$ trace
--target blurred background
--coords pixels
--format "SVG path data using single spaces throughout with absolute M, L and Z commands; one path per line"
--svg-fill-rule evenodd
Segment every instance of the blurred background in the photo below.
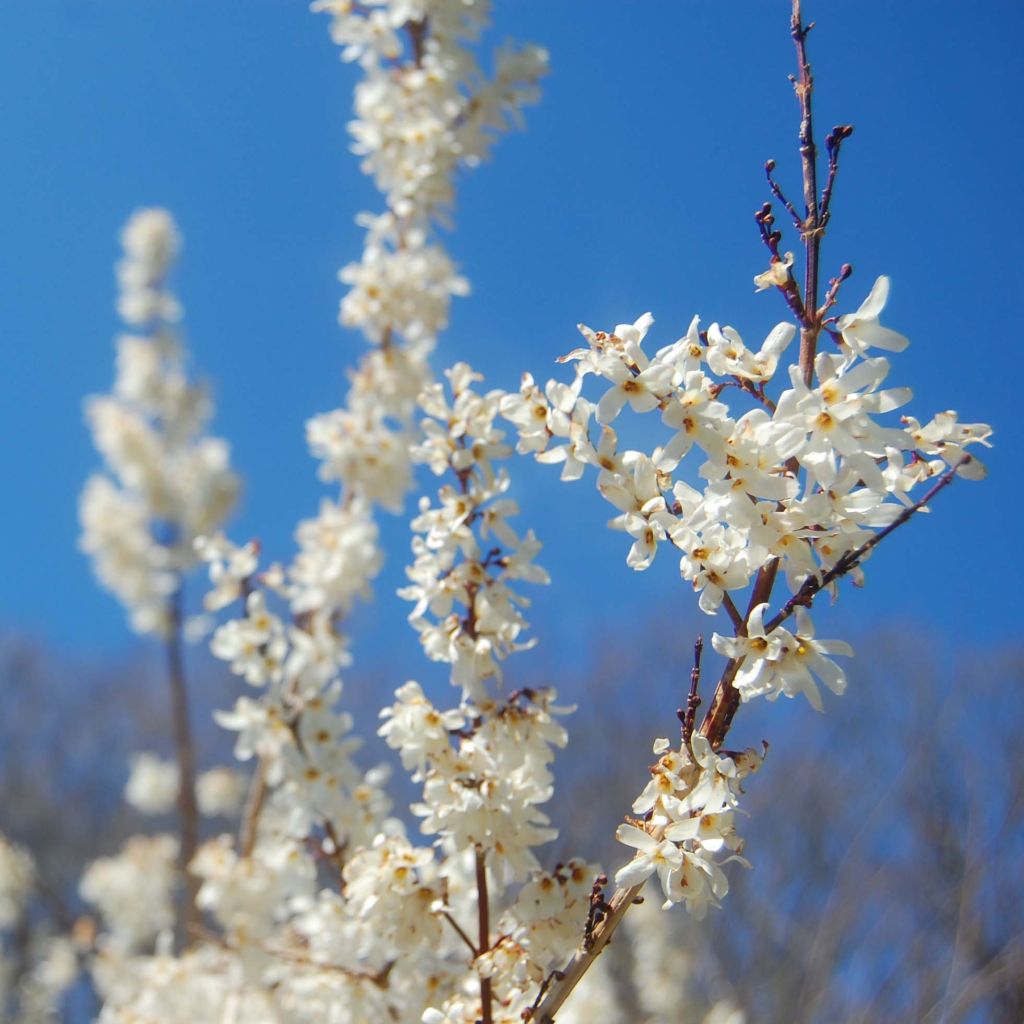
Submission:
M 748 871 L 732 865 L 733 894 L 706 929 L 673 915 L 695 1011 L 726 995 L 754 1021 L 1024 1021 L 1024 786 L 1019 762 L 1024 654 L 1016 612 L 1021 427 L 1015 414 L 1023 145 L 1015 122 L 1021 94 L 1024 11 L 1016 1 L 808 4 L 819 132 L 851 122 L 824 253 L 826 275 L 853 264 L 839 312 L 856 307 L 881 272 L 894 280 L 886 322 L 913 342 L 894 362 L 890 383 L 913 385 L 919 418 L 949 407 L 997 429 L 987 482 L 957 484 L 870 559 L 864 591 L 845 586 L 841 603 L 816 614 L 820 636 L 850 639 L 858 653 L 847 697 L 827 701 L 824 718 L 796 702 L 744 707 L 730 743 L 772 743 L 766 768 L 749 783 Z M 0 335 L 5 371 L 0 462 L 5 571 L 0 586 L 0 831 L 31 848 L 40 865 L 46 914 L 74 921 L 79 868 L 140 827 L 120 800 L 132 751 L 171 749 L 159 655 L 129 633 L 116 600 L 99 591 L 77 546 L 76 494 L 98 461 L 81 418 L 82 398 L 110 388 L 118 228 L 138 206 L 171 208 L 187 240 L 176 283 L 195 366 L 215 385 L 217 433 L 229 439 L 246 494 L 229 532 L 238 542 L 258 536 L 269 558 L 289 557 L 295 523 L 313 513 L 322 492 L 304 442 L 304 420 L 337 405 L 362 339 L 337 327 L 338 267 L 358 257 L 363 238 L 352 217 L 380 203 L 349 151 L 345 132 L 357 70 L 340 63 L 323 20 L 292 0 L 24 0 L 0 6 L 0 134 L 6 155 L 0 199 Z M 491 164 L 463 178 L 448 247 L 474 287 L 455 307 L 434 366 L 468 359 L 494 387 L 515 388 L 524 369 L 544 381 L 576 340 L 576 322 L 607 329 L 652 310 L 656 345 L 678 338 L 693 315 L 734 325 L 754 348 L 787 310 L 775 294 L 754 295 L 751 278 L 767 265 L 751 214 L 764 200 L 763 160 L 776 158 L 784 187 L 800 191 L 787 3 L 512 0 L 496 4 L 494 42 L 508 36 L 547 45 L 553 68 L 525 132 L 503 139 Z M 515 664 L 515 684 L 552 684 L 579 706 L 561 762 L 557 815 L 568 823 L 551 857 L 582 853 L 615 868 L 614 826 L 644 783 L 653 738 L 674 731 L 697 632 L 712 632 L 665 554 L 643 575 L 625 567 L 626 541 L 605 528 L 609 508 L 586 481 L 571 486 L 524 460 L 513 467 L 524 523 L 537 529 L 554 584 L 536 595 L 531 617 L 540 646 Z M 344 697 L 366 729 L 399 683 L 412 676 L 443 689 L 443 674 L 423 660 L 397 597 L 409 551 L 408 522 L 400 515 L 384 523 L 388 561 L 375 598 L 353 620 L 355 662 Z M 204 766 L 230 757 L 209 711 L 232 704 L 238 684 L 196 650 L 190 665 Z

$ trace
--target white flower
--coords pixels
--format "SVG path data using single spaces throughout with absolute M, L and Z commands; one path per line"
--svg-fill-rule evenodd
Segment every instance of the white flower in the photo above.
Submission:
M 837 327 L 845 343 L 856 356 L 865 357 L 867 348 L 872 347 L 894 352 L 903 351 L 910 342 L 905 336 L 880 325 L 879 317 L 887 301 L 890 283 L 888 276 L 879 276 L 870 293 L 855 313 L 845 315 L 839 318 Z
M 178 766 L 173 763 L 166 761 L 151 753 L 141 753 L 133 756 L 130 775 L 125 791 L 125 799 L 142 813 L 154 815 L 166 813 L 172 809 L 178 796 L 179 780 Z
M 0 931 L 11 927 L 16 924 L 29 898 L 35 881 L 36 871 L 34 863 L 28 851 L 6 839 L 0 834 Z
M 196 784 L 197 803 L 202 814 L 209 817 L 235 815 L 241 806 L 245 791 L 245 783 L 238 771 L 224 767 L 215 767 L 199 775 Z
M 814 708 L 819 711 L 824 708 L 813 676 L 819 677 L 836 695 L 842 695 L 846 686 L 846 673 L 828 657 L 834 655 L 853 656 L 852 648 L 846 642 L 835 640 L 815 640 L 811 618 L 803 608 L 796 608 L 797 631 L 795 635 L 780 626 L 767 635 L 764 631 L 763 617 L 767 609 L 766 603 L 753 608 L 747 624 L 746 636 L 730 638 L 714 633 L 713 646 L 717 652 L 742 661 L 733 683 L 745 701 L 764 694 L 771 700 L 783 694 L 790 698 L 802 692 Z
M 665 839 L 658 839 L 634 825 L 623 823 L 616 829 L 616 839 L 620 842 L 636 849 L 638 852 L 635 858 L 616 872 L 616 884 L 625 888 L 644 882 L 652 873 L 657 872 L 664 889 L 669 890 L 671 874 L 683 864 L 683 853 L 673 841 Z
M 790 270 L 794 261 L 794 256 L 792 252 L 786 252 L 781 260 L 773 259 L 767 270 L 757 275 L 753 279 L 757 292 L 773 287 L 785 287 L 790 279 Z

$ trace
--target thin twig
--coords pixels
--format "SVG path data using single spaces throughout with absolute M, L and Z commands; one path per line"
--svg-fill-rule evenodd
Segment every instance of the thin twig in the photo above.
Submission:
M 938 495 L 942 490 L 953 482 L 959 469 L 971 460 L 971 456 L 965 455 L 962 459 L 945 471 L 932 488 L 918 501 L 904 509 L 889 525 L 872 536 L 858 547 L 844 554 L 832 568 L 819 577 L 809 577 L 783 607 L 763 628 L 766 635 L 791 616 L 797 607 L 810 605 L 816 595 L 833 582 L 856 568 L 867 554 L 893 532 L 908 521 Z
M 490 946 L 489 900 L 486 874 L 485 851 L 478 845 L 475 850 L 478 911 L 478 942 L 477 955 L 481 955 L 489 950 Z M 488 977 L 481 977 L 480 982 L 481 1010 L 481 1024 L 493 1024 L 493 1000 L 492 979 Z
M 583 948 L 590 948 L 593 943 L 593 932 L 597 925 L 603 920 L 609 909 L 609 905 L 604 898 L 604 887 L 609 883 L 606 875 L 601 874 L 596 877 L 593 884 L 589 900 L 588 914 L 584 928 Z
M 265 761 L 260 757 L 251 779 L 238 834 L 238 846 L 240 858 L 251 857 L 255 844 L 258 822 L 265 800 L 267 790 Z
M 838 275 L 834 278 L 830 279 L 830 286 L 823 303 L 817 312 L 817 318 L 819 323 L 823 322 L 826 313 L 835 305 L 840 287 L 851 275 L 853 271 L 852 265 L 844 263 L 841 267 Z
M 781 232 L 774 228 L 774 217 L 771 204 L 766 202 L 754 215 L 763 241 L 771 256 L 772 264 L 786 264 L 786 260 L 780 253 Z M 809 328 L 811 325 L 798 284 L 787 266 L 786 284 L 775 286 L 783 296 L 797 320 L 800 324 Z
M 804 229 L 804 220 L 800 216 L 792 203 L 783 193 L 780 187 L 772 176 L 776 166 L 775 160 L 770 160 L 766 161 L 764 169 L 770 189 L 775 196 L 784 206 L 790 214 L 798 230 Z
M 804 306 L 809 317 L 813 317 L 818 306 L 818 288 L 819 260 L 822 231 L 817 192 L 817 152 L 814 139 L 812 109 L 813 78 L 806 50 L 806 39 L 814 23 L 804 26 L 801 10 L 801 0 L 792 0 L 791 34 L 797 51 L 798 76 L 793 78 L 794 90 L 801 108 L 801 122 L 799 132 L 799 147 L 802 165 L 805 214 L 802 231 L 805 254 Z M 802 326 L 799 362 L 806 386 L 810 387 L 813 379 L 813 367 L 820 324 L 813 321 Z
M 699 634 L 694 645 L 694 664 L 691 671 L 689 691 L 685 708 L 681 714 L 683 727 L 682 734 L 685 745 L 689 748 L 690 742 L 694 729 L 696 712 L 701 702 L 698 692 L 701 673 L 701 662 L 703 647 L 703 637 Z
M 722 600 L 722 605 L 725 609 L 733 625 L 734 629 L 740 630 L 745 628 L 745 619 L 741 614 L 727 591 L 723 591 Z
M 172 721 L 179 781 L 177 803 L 179 819 L 179 845 L 178 868 L 183 890 L 183 902 L 177 928 L 179 942 L 183 947 L 200 923 L 200 916 L 196 902 L 200 881 L 187 870 L 197 849 L 199 816 L 196 795 L 196 767 L 194 746 L 190 723 L 188 694 L 184 666 L 182 632 L 182 590 L 180 578 L 169 603 L 170 624 L 166 644 L 167 665 L 172 715 Z
M 471 938 L 448 911 L 442 911 L 441 915 L 453 928 L 462 940 L 476 957 L 477 953 L 477 949 Z
M 853 134 L 853 125 L 839 125 L 834 127 L 832 132 L 827 136 L 825 142 L 829 163 L 827 182 L 822 194 L 820 209 L 820 215 L 822 228 L 826 225 L 830 217 L 830 210 L 833 191 L 838 168 L 840 150 L 842 142 Z

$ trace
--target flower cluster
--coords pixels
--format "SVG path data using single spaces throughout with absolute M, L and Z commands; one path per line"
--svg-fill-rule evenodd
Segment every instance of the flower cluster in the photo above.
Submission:
M 648 568 L 664 543 L 676 549 L 681 577 L 691 585 L 705 614 L 729 616 L 731 631 L 713 634 L 714 649 L 731 660 L 733 686 L 741 698 L 804 694 L 815 708 L 822 708 L 816 677 L 838 694 L 845 688 L 845 674 L 831 656 L 853 654 L 845 642 L 816 640 L 807 605 L 814 591 L 826 585 L 835 593 L 838 568 L 863 582 L 861 564 L 880 534 L 913 504 L 912 491 L 926 481 L 954 471 L 967 478 L 981 478 L 985 469 L 968 448 L 986 443 L 991 431 L 986 424 L 962 424 L 953 412 L 943 412 L 924 425 L 908 416 L 897 422 L 887 416 L 910 401 L 910 389 L 883 387 L 891 364 L 871 350 L 901 351 L 908 339 L 879 323 L 890 284 L 881 276 L 858 311 L 835 319 L 836 352 L 819 352 L 812 367 L 789 366 L 787 387 L 774 398 L 768 389 L 798 328 L 785 322 L 774 327 L 756 352 L 746 346 L 736 329 L 713 324 L 703 332 L 696 317 L 683 337 L 649 355 L 642 346 L 654 320 L 649 313 L 608 333 L 580 327 L 587 344 L 561 359 L 576 366 L 572 383 L 550 381 L 543 392 L 527 373 L 518 394 L 502 399 L 502 413 L 517 428 L 519 449 L 546 463 L 562 464 L 563 479 L 578 479 L 589 465 L 596 471 L 598 490 L 618 512 L 609 525 L 632 539 L 626 562 L 637 571 Z M 620 878 L 635 879 L 658 868 L 668 899 L 701 910 L 724 894 L 724 877 L 703 854 L 730 847 L 732 794 L 696 818 L 663 817 L 660 825 L 622 826 L 619 838 L 643 852 Z M 651 450 L 621 450 L 614 424 L 627 406 L 636 413 L 657 412 L 666 431 Z M 792 598 L 773 619 L 767 601 L 777 574 L 788 582 Z M 693 737 L 696 762 L 684 751 L 675 757 L 685 769 L 717 757 L 700 737 Z M 725 833 L 697 838 L 694 822 L 706 817 L 727 822 Z M 679 792 L 691 789 L 659 773 L 678 811 Z M 601 382 L 594 400 L 582 394 L 589 377 Z M 733 394 L 747 406 L 735 412 L 723 399 Z M 782 624 L 795 610 L 795 631 Z M 655 808 L 643 797 L 644 812 Z
M 626 887 L 640 884 L 656 871 L 665 896 L 665 907 L 682 902 L 698 919 L 704 916 L 709 906 L 717 906 L 728 891 L 728 880 L 720 865 L 729 860 L 741 860 L 742 842 L 735 829 L 734 820 L 743 778 L 759 768 L 764 755 L 752 750 L 730 756 L 718 756 L 704 737 L 697 735 L 674 751 L 666 738 L 656 741 L 653 751 L 660 759 L 651 769 L 652 779 L 632 807 L 642 821 L 620 824 L 615 838 L 638 851 L 637 856 L 617 872 L 616 883 Z
M 169 812 L 174 806 L 179 796 L 179 771 L 177 765 L 149 752 L 141 752 L 132 758 L 129 777 L 125 790 L 125 801 L 143 814 L 159 815 Z M 237 813 L 243 796 L 243 781 L 239 773 L 226 767 L 215 767 L 199 775 L 196 786 L 198 807 L 202 814 L 209 817 L 230 816 Z
M 173 890 L 175 882 L 175 861 L 177 854 L 177 841 L 170 835 L 140 836 L 131 837 L 118 855 L 99 859 L 91 863 L 82 876 L 80 890 L 82 898 L 96 906 L 103 916 L 106 926 L 105 942 L 110 952 L 128 952 L 142 950 L 159 938 L 168 936 L 174 925 Z
M 217 528 L 235 502 L 239 484 L 230 469 L 227 443 L 202 434 L 213 410 L 206 389 L 190 382 L 186 369 L 186 356 L 176 325 L 181 316 L 181 307 L 166 283 L 181 243 L 175 225 L 166 210 L 144 209 L 133 215 L 121 235 L 125 254 L 118 267 L 120 314 L 132 332 L 117 339 L 117 374 L 112 394 L 87 400 L 86 411 L 95 442 L 109 469 L 90 478 L 81 496 L 82 549 L 92 556 L 99 581 L 127 607 L 133 627 L 140 632 L 166 634 L 172 629 L 172 600 L 180 585 L 180 574 L 195 562 L 194 538 Z
M 0 833 L 0 931 L 10 928 L 17 923 L 23 912 L 35 882 L 36 870 L 32 857 L 24 848 L 11 842 Z

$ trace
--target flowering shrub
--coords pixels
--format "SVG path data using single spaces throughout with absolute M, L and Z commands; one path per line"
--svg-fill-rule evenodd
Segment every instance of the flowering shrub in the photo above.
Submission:
M 817 639 L 810 612 L 821 591 L 837 597 L 844 576 L 862 584 L 869 554 L 956 478 L 984 475 L 974 450 L 991 432 L 945 411 L 927 421 L 896 415 L 912 399 L 908 387 L 882 387 L 907 338 L 881 323 L 890 281 L 880 276 L 856 310 L 837 316 L 849 266 L 820 288 L 820 254 L 847 125 L 827 135 L 827 180 L 819 193 L 806 27 L 794 2 L 805 204 L 801 214 L 766 169 L 773 200 L 790 215 L 802 249 L 802 282 L 769 203 L 756 216 L 770 262 L 753 284 L 782 296 L 790 315 L 753 351 L 735 328 L 693 320 L 679 339 L 643 349 L 655 322 L 649 313 L 606 332 L 580 326 L 585 345 L 560 358 L 574 372 L 541 388 L 525 374 L 518 391 L 484 390 L 482 376 L 460 362 L 435 379 L 430 361 L 452 297 L 469 289 L 436 235 L 452 213 L 455 170 L 480 164 L 498 134 L 536 99 L 547 56 L 534 46 L 502 49 L 488 77 L 474 55 L 488 15 L 485 0 L 317 0 L 345 60 L 360 64 L 353 147 L 383 197 L 383 211 L 358 217 L 367 234 L 361 260 L 342 269 L 341 324 L 360 329 L 371 347 L 352 372 L 345 406 L 310 419 L 307 439 L 323 480 L 338 487 L 298 529 L 292 562 L 263 564 L 258 544 L 236 544 L 219 531 L 238 490 L 225 443 L 202 435 L 211 407 L 205 391 L 191 382 L 176 325 L 182 311 L 166 282 L 181 241 L 167 212 L 140 210 L 125 227 L 119 311 L 134 333 L 120 338 L 114 394 L 89 401 L 87 417 L 110 472 L 90 479 L 82 498 L 83 543 L 101 582 L 124 603 L 133 626 L 166 642 L 178 761 L 136 756 L 125 797 L 144 814 L 177 808 L 180 835 L 139 836 L 84 871 L 80 893 L 103 918 L 98 934 L 80 932 L 48 990 L 68 984 L 80 955 L 103 1002 L 102 1020 L 400 1021 L 456 1024 L 587 1019 L 596 997 L 613 1020 L 615 997 L 606 977 L 588 971 L 653 874 L 667 908 L 680 903 L 698 919 L 721 904 L 745 847 L 736 828 L 744 784 L 768 751 L 725 747 L 732 720 L 746 700 L 803 695 L 820 710 L 819 682 L 838 695 L 845 689 L 846 642 Z M 558 834 L 549 813 L 554 755 L 568 740 L 554 689 L 518 686 L 509 657 L 527 646 L 529 587 L 548 583 L 535 533 L 518 525 L 509 467 L 514 451 L 559 467 L 566 482 L 594 471 L 599 492 L 616 510 L 610 527 L 629 535 L 628 566 L 644 571 L 668 544 L 702 611 L 717 621 L 711 644 L 725 665 L 701 720 L 703 644 L 699 639 L 678 737 L 655 742 L 655 765 L 615 836 L 633 855 L 615 874 L 616 891 L 586 853 L 546 864 L 543 847 Z M 347 619 L 381 570 L 377 509 L 403 510 L 419 465 L 442 481 L 436 495 L 418 499 L 405 597 L 426 658 L 449 665 L 455 698 L 437 702 L 414 680 L 399 686 L 378 730 L 423 794 L 411 808 L 419 838 L 391 806 L 386 766 L 361 767 L 340 676 L 351 660 Z M 196 777 L 180 646 L 210 626 L 210 651 L 244 682 L 243 694 L 218 716 L 250 778 L 224 766 Z M 25 851 L 0 845 L 11 882 L 0 879 L 0 927 L 16 920 L 34 871 Z M 615 426 L 621 416 L 654 413 L 665 429 L 651 450 L 622 449 Z M 200 561 L 209 569 L 204 618 L 185 619 L 183 576 Z M 648 909 L 634 930 L 640 971 L 659 961 L 658 923 Z M 201 818 L 238 818 L 237 830 L 200 842 Z M 740 1021 L 724 1003 L 709 1020 Z M 653 990 L 643 1012 L 662 1013 Z

